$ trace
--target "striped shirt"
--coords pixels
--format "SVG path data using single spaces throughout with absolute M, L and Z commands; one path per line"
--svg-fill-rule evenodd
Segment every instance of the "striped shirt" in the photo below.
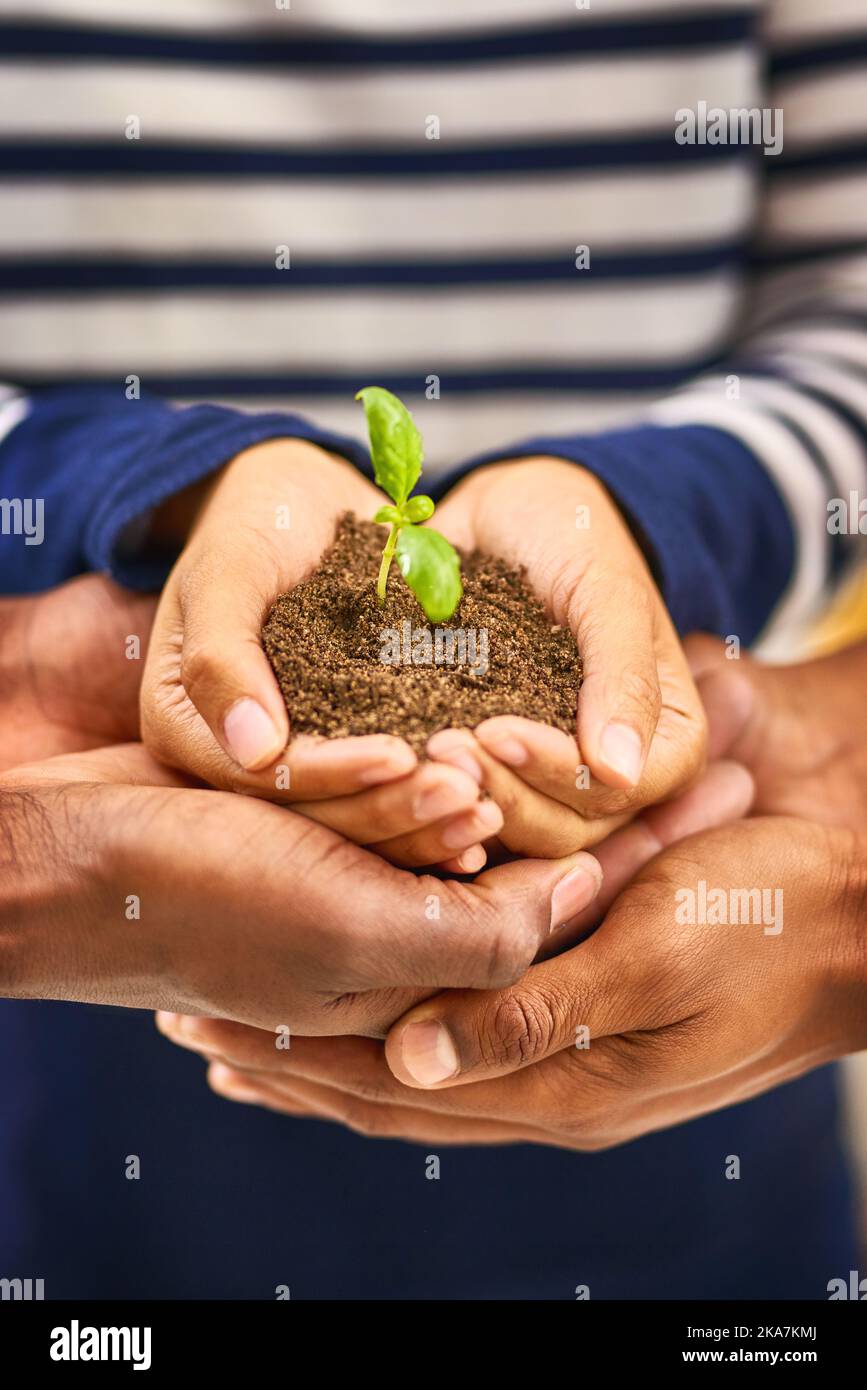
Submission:
M 867 416 L 867 12 L 861 0 L 767 0 L 578 0 L 429 0 L 411 5 L 395 0 L 145 0 L 128 7 L 91 0 L 0 2 L 0 374 L 10 382 L 3 416 L 9 431 L 46 398 L 26 393 L 104 386 L 122 411 L 130 377 L 161 399 L 219 402 L 253 416 L 302 415 L 324 436 L 360 433 L 354 390 L 372 380 L 400 392 L 415 411 L 427 443 L 430 476 L 479 455 L 504 454 L 528 437 L 595 469 L 649 537 L 679 626 L 739 626 L 750 637 L 773 615 L 784 630 L 813 612 L 859 539 L 828 534 L 828 499 L 864 493 Z M 686 143 L 674 137 L 679 117 L 708 111 L 780 113 L 781 150 L 707 128 Z M 70 397 L 37 437 L 44 471 L 47 436 L 87 439 L 79 400 Z M 727 562 L 747 582 L 748 603 L 723 579 Z M 95 447 L 105 420 L 91 397 Z M 773 497 L 754 475 L 756 460 L 773 483 Z M 130 484 L 130 458 L 112 458 Z M 697 539 L 677 560 L 686 532 Z
M 424 431 L 434 492 L 474 460 L 534 448 L 577 460 L 600 475 L 647 540 L 677 624 L 751 636 L 769 625 L 784 634 L 816 608 L 856 550 L 858 536 L 828 532 L 827 500 L 864 492 L 867 413 L 867 5 L 858 0 L 294 0 L 0 0 L 0 375 L 9 383 L 1 414 L 0 493 L 46 499 L 44 545 L 0 536 L 0 590 L 39 589 L 83 568 L 108 566 L 127 583 L 158 582 L 159 563 L 123 550 L 132 523 L 163 498 L 261 438 L 302 433 L 365 464 L 353 391 L 373 381 L 405 395 Z M 826 1298 L 827 1279 L 856 1260 L 833 1077 L 823 1070 L 749 1103 L 598 1156 L 538 1146 L 448 1149 L 441 1183 L 422 1180 L 422 1148 L 364 1141 L 342 1129 L 223 1105 L 206 1092 L 196 1063 L 158 1040 L 148 1019 L 132 1012 L 10 1001 L 0 1007 L 3 1131 L 0 1226 L 6 1267 L 38 1270 L 54 1296 L 266 1298 L 285 1280 L 303 1297 L 572 1297 L 577 1283 L 597 1297 Z M 716 138 L 723 128 L 699 115 L 782 110 L 782 150 Z M 130 1145 L 146 1157 L 139 1198 L 111 1176 Z M 743 1155 L 745 1181 L 722 1182 L 723 1155 Z M 695 139 L 676 138 L 691 111 Z

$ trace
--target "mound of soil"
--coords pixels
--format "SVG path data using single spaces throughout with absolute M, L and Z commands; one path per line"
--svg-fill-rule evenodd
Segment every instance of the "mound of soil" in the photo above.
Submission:
M 394 563 L 390 574 L 385 608 L 378 606 L 375 589 L 386 528 L 345 514 L 334 543 L 311 576 L 275 601 L 263 628 L 263 643 L 289 709 L 292 732 L 332 737 L 381 733 L 399 734 L 421 753 L 429 736 L 445 727 L 472 727 L 492 715 L 513 714 L 544 722 L 573 735 L 582 673 L 580 657 L 571 632 L 551 623 L 519 571 L 480 551 L 461 555 L 464 594 L 458 609 L 447 625 L 431 626 Z

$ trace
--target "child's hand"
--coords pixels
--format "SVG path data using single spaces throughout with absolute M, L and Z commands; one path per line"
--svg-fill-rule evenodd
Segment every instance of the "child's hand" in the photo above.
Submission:
M 578 702 L 577 741 L 560 730 L 509 715 L 486 720 L 473 731 L 447 730 L 434 735 L 427 746 L 430 756 L 478 776 L 506 817 L 499 839 L 510 851 L 532 856 L 561 856 L 598 842 L 642 807 L 668 799 L 699 776 L 705 761 L 706 721 L 681 646 L 644 559 L 613 500 L 597 479 L 574 464 L 548 457 L 483 467 L 459 485 L 437 509 L 437 527 L 460 547 L 484 549 L 527 571 L 527 580 L 557 622 L 572 630 L 583 659 L 584 679 Z
M 451 766 L 419 764 L 414 752 L 403 740 L 385 734 L 343 739 L 289 738 L 289 721 L 283 698 L 260 642 L 261 625 L 275 598 L 311 573 L 334 537 L 338 518 L 348 509 L 370 517 L 382 501 L 380 495 L 352 466 L 305 441 L 273 440 L 240 453 L 199 500 L 191 536 L 169 578 L 159 602 L 142 683 L 141 718 L 143 740 L 155 757 L 214 786 L 279 801 L 399 864 L 412 867 L 443 862 L 458 872 L 477 872 L 486 862 L 478 843 L 499 831 L 503 818 L 491 801 L 480 801 L 478 781 Z M 182 509 L 173 504 L 172 524 Z

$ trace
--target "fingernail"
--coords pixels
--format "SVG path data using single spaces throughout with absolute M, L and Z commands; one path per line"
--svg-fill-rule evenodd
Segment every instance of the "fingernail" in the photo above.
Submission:
M 155 1013 L 155 1019 L 156 1025 L 160 1031 L 166 1031 L 177 1027 L 180 1015 L 176 1013 L 160 1010 Z
M 373 785 L 394 779 L 413 771 L 417 763 L 417 759 L 411 748 L 407 745 L 395 747 L 393 751 L 378 755 L 375 761 L 358 773 L 358 782 L 364 785 Z
M 422 822 L 435 820 L 466 807 L 468 798 L 466 794 L 446 782 L 423 790 L 414 799 L 412 809 L 415 820 Z
M 487 861 L 487 853 L 481 845 L 474 845 L 459 855 L 456 861 L 459 872 L 466 873 L 478 873 L 484 866 Z
M 478 785 L 482 785 L 483 775 L 481 767 L 478 761 L 467 749 L 456 749 L 448 751 L 445 755 L 437 754 L 438 758 L 463 771 L 473 778 Z
M 632 785 L 637 784 L 640 778 L 644 760 L 641 740 L 636 730 L 621 723 L 613 722 L 608 724 L 603 733 L 600 749 L 602 758 L 607 765 Z
M 401 1054 L 403 1065 L 411 1077 L 422 1086 L 434 1085 L 456 1075 L 459 1070 L 458 1056 L 450 1035 L 442 1024 L 431 1020 L 408 1025 L 404 1030 L 401 1041 Z
M 485 740 L 485 746 L 489 752 L 499 760 L 510 766 L 522 766 L 528 761 L 529 755 L 527 749 L 517 739 L 509 737 L 495 740 Z
M 467 840 L 482 838 L 495 834 L 503 827 L 503 816 L 498 806 L 493 801 L 484 801 L 454 822 L 442 829 L 441 842 L 444 847 L 456 849 L 467 848 Z
M 483 778 L 482 768 L 478 760 L 462 741 L 450 742 L 448 737 L 444 735 L 433 735 L 428 742 L 428 751 L 431 756 L 447 763 L 467 773 L 481 786 Z
M 566 924 L 586 908 L 596 896 L 601 886 L 601 872 L 597 875 L 587 868 L 578 866 L 565 875 L 556 885 L 552 893 L 551 904 L 550 931 L 554 931 Z
M 255 700 L 245 697 L 238 701 L 226 715 L 224 723 L 224 734 L 229 751 L 237 763 L 246 770 L 254 770 L 258 767 L 264 767 L 274 760 L 283 747 L 282 740 L 268 714 Z

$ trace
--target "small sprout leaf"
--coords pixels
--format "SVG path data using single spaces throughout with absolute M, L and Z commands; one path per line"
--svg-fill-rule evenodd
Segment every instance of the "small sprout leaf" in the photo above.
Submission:
M 459 556 L 447 540 L 438 532 L 430 528 L 407 525 L 400 529 L 397 540 L 397 558 L 402 575 L 431 622 L 444 622 L 452 617 L 462 596 Z
M 358 391 L 356 398 L 363 403 L 369 435 L 371 456 L 377 485 L 382 488 L 398 507 L 402 507 L 420 477 L 423 458 L 423 449 L 421 436 L 409 412 L 400 400 L 385 388 L 371 386 Z
M 409 499 L 403 509 L 405 518 L 411 523 L 417 523 L 425 521 L 432 515 L 435 509 L 435 505 L 432 499 L 425 495 L 417 495 Z
M 436 509 L 430 496 L 409 497 L 420 476 L 423 457 L 422 440 L 409 412 L 400 400 L 385 388 L 370 386 L 359 391 L 356 397 L 364 406 L 376 482 L 395 504 L 379 506 L 373 519 L 377 523 L 391 527 L 383 549 L 376 585 L 376 597 L 381 608 L 386 605 L 388 577 L 395 554 L 402 574 L 430 622 L 445 622 L 454 614 L 462 595 L 459 556 L 446 539 L 436 531 L 415 524 L 429 520 Z

